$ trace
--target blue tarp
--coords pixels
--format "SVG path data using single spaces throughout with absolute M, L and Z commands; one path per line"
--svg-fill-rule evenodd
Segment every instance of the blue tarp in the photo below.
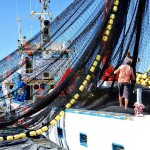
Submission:
M 22 78 L 21 74 L 17 73 L 12 77 L 12 81 L 14 85 L 13 90 L 19 89 L 18 90 L 14 92 L 14 96 L 13 100 L 21 102 L 24 102 L 26 97 L 27 92 L 26 85 L 22 80 L 21 82 L 21 76 Z

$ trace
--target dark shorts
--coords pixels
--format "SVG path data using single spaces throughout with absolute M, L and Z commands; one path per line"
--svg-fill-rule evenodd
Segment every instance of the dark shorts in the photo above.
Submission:
M 119 83 L 118 84 L 119 96 L 121 96 L 126 99 L 129 99 L 130 97 L 131 88 L 131 84 L 129 83 L 124 82 L 126 83 L 122 82 L 121 82 Z

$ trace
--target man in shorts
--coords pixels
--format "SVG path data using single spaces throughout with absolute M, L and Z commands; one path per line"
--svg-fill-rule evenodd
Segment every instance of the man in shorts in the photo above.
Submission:
M 133 70 L 133 68 L 131 66 L 132 61 L 131 60 L 127 60 L 124 62 L 126 63 L 118 67 L 118 69 L 114 71 L 114 74 L 119 74 L 118 82 L 119 98 L 119 103 L 121 108 L 122 106 L 122 99 L 125 98 L 125 108 L 126 110 L 128 106 L 129 96 L 130 98 L 131 86 L 131 81 L 130 81 L 132 77 L 132 80 L 135 80 L 135 76 Z

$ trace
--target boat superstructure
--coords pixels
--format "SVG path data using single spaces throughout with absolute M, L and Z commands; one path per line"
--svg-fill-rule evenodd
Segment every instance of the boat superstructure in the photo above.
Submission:
M 24 101 L 28 104 L 34 102 L 36 99 L 37 94 L 39 89 L 43 86 L 43 94 L 49 91 L 49 92 L 53 90 L 59 78 L 60 77 L 57 77 L 53 78 L 57 71 L 58 72 L 59 72 L 57 76 L 63 76 L 63 72 L 58 68 L 63 64 L 62 68 L 64 71 L 68 67 L 71 62 L 69 58 L 70 53 L 74 52 L 75 51 L 71 49 L 67 49 L 67 48 L 71 43 L 71 41 L 67 41 L 66 43 L 55 42 L 51 44 L 47 49 L 45 45 L 45 44 L 49 42 L 51 38 L 50 33 L 50 29 L 51 17 L 52 13 L 48 11 L 48 6 L 50 2 L 49 0 L 41 0 L 40 2 L 42 11 L 40 13 L 35 11 L 31 11 L 30 17 L 40 22 L 40 26 L 41 34 L 39 40 L 33 44 L 35 45 L 29 46 L 25 37 L 22 37 L 21 24 L 21 20 L 18 16 L 17 18 L 18 26 L 18 33 L 19 37 L 18 42 L 18 48 L 17 52 L 20 56 L 19 65 L 21 68 L 15 73 L 11 76 L 5 81 L 2 84 L 4 83 L 6 94 L 16 89 L 18 89 L 18 84 L 22 82 L 26 83 L 24 91 L 25 94 L 26 95 L 19 100 L 18 101 L 17 98 L 12 99 L 12 97 L 8 98 L 7 103 L 12 105 L 8 108 L 8 112 L 11 106 L 11 110 L 12 109 L 16 108 L 21 105 Z M 49 65 L 54 62 L 57 58 L 59 58 L 58 62 L 56 62 L 53 66 Z M 34 78 L 34 80 L 31 79 Z

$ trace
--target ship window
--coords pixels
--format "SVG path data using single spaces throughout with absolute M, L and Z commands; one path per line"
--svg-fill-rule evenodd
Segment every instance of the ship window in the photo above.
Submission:
M 57 128 L 58 136 L 59 138 L 63 138 L 63 132 L 62 128 L 58 127 Z
M 49 77 L 49 73 L 48 72 L 44 72 L 43 75 L 45 77 Z
M 45 84 L 43 83 L 41 83 L 39 87 L 42 89 L 45 89 Z
M 34 90 L 38 90 L 39 89 L 39 85 L 37 84 L 34 85 Z
M 123 145 L 118 144 L 114 143 L 112 143 L 112 150 L 125 150 Z
M 30 86 L 28 85 L 26 86 L 27 90 L 26 100 L 30 100 L 31 98 L 30 99 L 31 91 Z
M 87 135 L 82 133 L 80 133 L 80 145 L 87 147 L 88 146 L 87 143 Z
M 50 85 L 50 89 L 54 89 L 54 85 Z
M 32 61 L 27 61 L 26 64 L 26 73 L 33 73 L 33 65 Z
M 12 89 L 13 89 L 13 85 L 11 84 L 9 88 Z

